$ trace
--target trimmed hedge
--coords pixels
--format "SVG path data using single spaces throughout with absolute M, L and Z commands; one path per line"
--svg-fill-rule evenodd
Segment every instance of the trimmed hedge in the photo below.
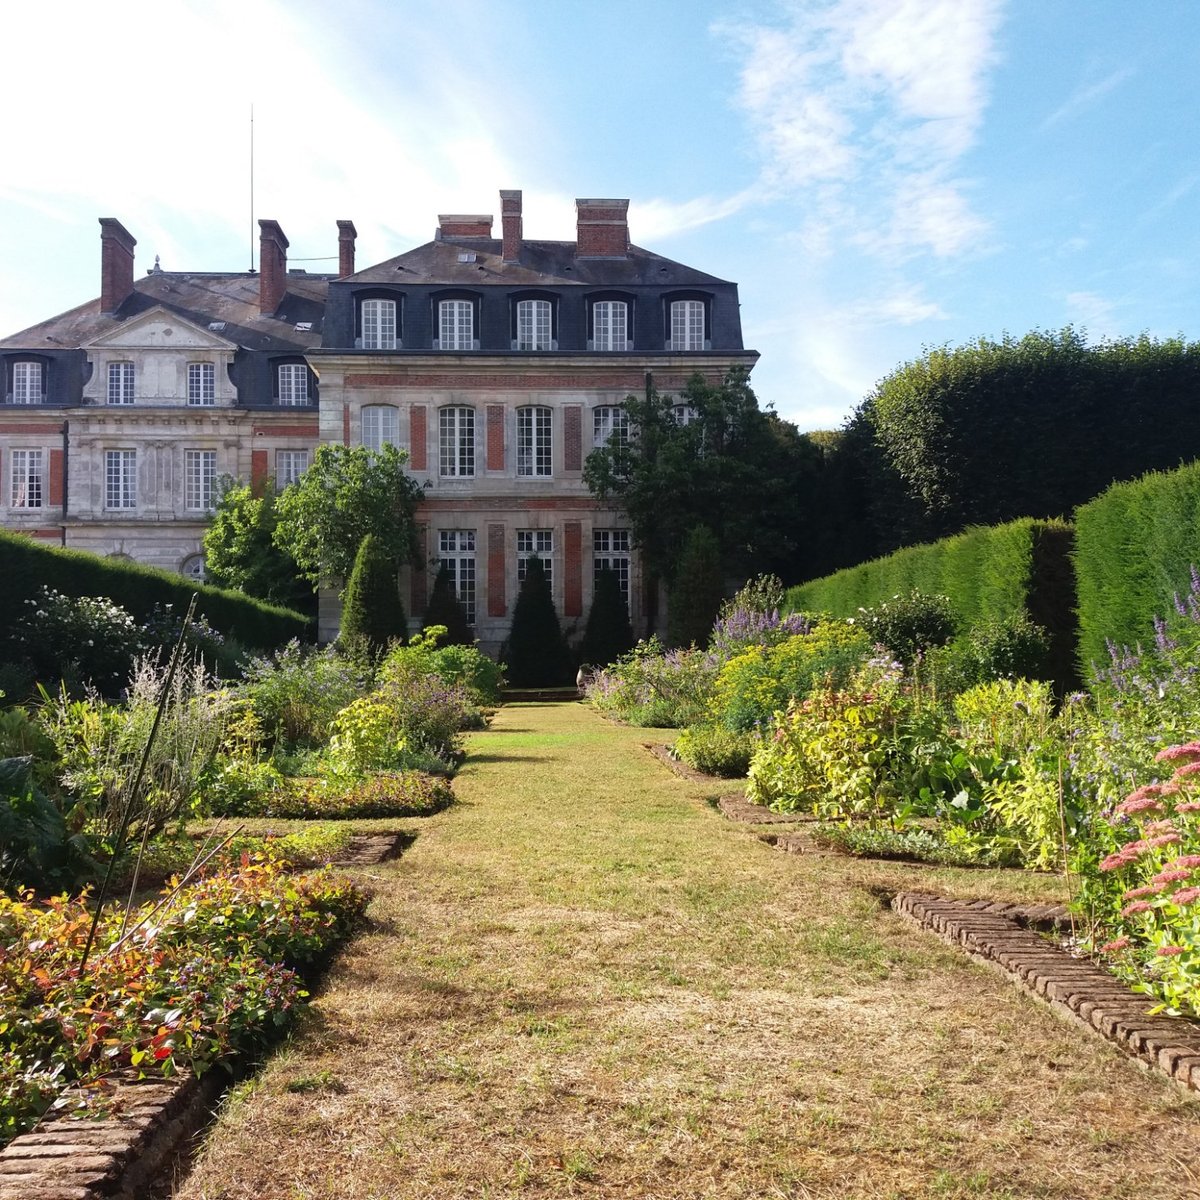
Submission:
M 1108 663 L 1107 640 L 1122 645 L 1149 644 L 1155 635 L 1154 620 L 1171 615 L 1176 594 L 1186 597 L 1192 589 L 1191 567 L 1200 567 L 1200 461 L 1169 472 L 1153 472 L 1131 482 L 1118 483 L 1076 511 L 1077 532 L 1074 562 L 1079 581 L 1079 658 L 1083 667 Z
M 948 596 L 962 632 L 983 618 L 1003 618 L 1023 610 L 1050 634 L 1049 672 L 1057 684 L 1066 688 L 1075 684 L 1075 584 L 1070 556 L 1074 528 L 1065 522 L 1024 519 L 997 526 L 977 527 L 933 543 L 907 547 L 891 554 L 788 589 L 785 605 L 790 609 L 847 617 L 912 589 Z
M 25 600 L 33 598 L 44 584 L 70 596 L 104 596 L 128 610 L 139 622 L 149 619 L 156 605 L 170 605 L 181 617 L 186 611 L 193 593 L 197 593 L 197 612 L 221 633 L 252 649 L 270 649 L 296 638 L 307 638 L 311 627 L 307 617 L 292 610 L 274 606 L 245 595 L 190 581 L 169 571 L 120 560 L 106 558 L 84 551 L 48 547 L 22 535 L 0 530 L 0 578 L 5 582 L 0 591 L 0 628 L 11 628 L 25 611 Z

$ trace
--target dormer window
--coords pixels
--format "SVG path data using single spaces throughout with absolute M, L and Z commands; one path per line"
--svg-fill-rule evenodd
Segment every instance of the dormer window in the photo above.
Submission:
M 589 306 L 589 339 L 588 348 L 595 351 L 624 351 L 632 349 L 631 305 L 627 300 L 618 298 L 593 299 Z
M 468 299 L 445 299 L 438 302 L 438 336 L 440 350 L 470 350 L 475 348 L 474 313 L 474 304 Z
M 107 404 L 112 405 L 128 405 L 134 403 L 134 391 L 135 371 L 133 362 L 113 362 L 108 364 L 107 395 Z
M 309 369 L 304 362 L 290 362 L 277 365 L 276 371 L 277 397 L 279 405 L 288 406 L 306 405 L 310 402 Z
M 215 367 L 213 363 L 188 363 L 187 374 L 187 401 L 189 406 L 213 406 L 215 402 Z
M 361 348 L 371 350 L 393 350 L 397 348 L 397 305 L 395 300 L 387 299 L 366 299 L 361 302 L 360 310 Z
M 695 299 L 679 299 L 671 302 L 669 310 L 670 322 L 670 341 L 667 349 L 677 352 L 698 351 L 706 350 L 706 306 L 703 300 Z
M 14 404 L 41 404 L 45 399 L 45 379 L 44 364 L 36 360 L 23 360 L 12 363 L 10 402 Z
M 546 351 L 554 348 L 553 336 L 552 303 L 547 299 L 522 299 L 516 303 L 516 336 L 514 348 L 520 351 Z

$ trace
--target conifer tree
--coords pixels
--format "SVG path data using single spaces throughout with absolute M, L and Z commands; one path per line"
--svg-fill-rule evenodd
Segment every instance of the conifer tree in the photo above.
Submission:
M 466 610 L 456 594 L 449 568 L 443 563 L 438 570 L 430 597 L 422 621 L 422 628 L 438 625 L 446 627 L 447 633 L 439 639 L 439 645 L 473 645 L 476 640 L 468 619 Z
M 389 641 L 407 638 L 407 621 L 399 593 L 396 564 L 372 534 L 361 539 L 344 595 L 338 643 L 349 654 L 378 659 L 387 649 Z
M 568 683 L 573 670 L 570 651 L 563 636 L 554 606 L 549 583 L 540 559 L 531 558 L 526 561 L 526 572 L 515 605 L 506 658 L 509 685 L 519 687 L 544 687 L 561 686 Z
M 671 646 L 684 647 L 694 644 L 701 647 L 706 646 L 723 599 L 721 554 L 718 542 L 712 531 L 702 525 L 689 530 L 681 549 L 678 567 L 669 593 L 668 641 Z
M 580 658 L 583 663 L 595 667 L 606 666 L 631 649 L 634 643 L 634 637 L 625 600 L 617 574 L 613 570 L 605 569 L 597 573 L 592 603 L 580 649 Z

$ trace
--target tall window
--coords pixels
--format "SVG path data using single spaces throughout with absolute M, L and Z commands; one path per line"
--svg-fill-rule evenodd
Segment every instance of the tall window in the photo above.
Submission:
M 625 351 L 628 347 L 628 324 L 627 319 L 628 307 L 625 301 L 597 301 L 592 305 L 593 323 L 593 348 L 598 351 Z
M 517 409 L 517 476 L 549 477 L 552 473 L 552 410 L 547 407 L 525 407 Z
M 625 444 L 628 440 L 628 416 L 623 406 L 598 406 L 593 411 L 593 443 L 595 447 L 606 447 L 614 436 L 618 444 Z
M 683 403 L 672 405 L 672 416 L 677 425 L 686 426 L 695 422 L 698 418 L 698 412 L 694 405 Z
M 553 532 L 548 530 L 517 530 L 518 580 L 523 582 L 526 575 L 528 560 L 535 557 L 541 560 L 547 582 L 552 585 L 553 549 Z
M 696 351 L 703 350 L 705 345 L 705 306 L 702 300 L 676 300 L 670 304 L 671 344 L 670 349 L 677 351 Z
M 107 401 L 108 405 L 125 405 L 134 403 L 134 389 L 135 371 L 133 362 L 112 362 L 108 364 Z
M 43 402 L 44 394 L 43 363 L 34 361 L 17 361 L 12 366 L 12 390 L 11 401 L 15 404 L 37 404 Z
M 394 350 L 396 346 L 396 335 L 397 329 L 395 301 L 383 299 L 368 299 L 361 302 L 361 336 L 362 348 L 377 350 Z
M 610 570 L 617 576 L 627 607 L 629 603 L 630 575 L 630 532 L 626 529 L 593 530 L 593 562 L 594 578 L 599 576 L 601 571 Z
M 379 451 L 385 445 L 399 446 L 399 421 L 398 410 L 395 406 L 385 405 L 363 406 L 361 413 L 362 430 L 361 437 L 362 444 L 370 450 Z
M 275 478 L 277 488 L 281 489 L 297 481 L 309 465 L 309 452 L 306 448 L 299 450 L 277 450 Z
M 474 530 L 439 530 L 439 565 L 447 570 L 456 595 L 466 612 L 468 623 L 474 624 L 476 617 L 476 535 Z
M 10 456 L 11 480 L 10 505 L 14 508 L 34 509 L 42 507 L 44 482 L 43 465 L 43 451 L 39 449 L 13 449 Z
M 105 451 L 105 508 L 111 510 L 134 509 L 137 504 L 136 451 L 129 449 Z
M 302 363 L 287 363 L 278 365 L 278 400 L 281 405 L 306 405 L 309 401 L 309 375 L 307 366 Z
M 469 477 L 475 475 L 475 413 L 472 407 L 445 407 L 439 410 L 439 446 L 440 474 L 445 477 Z
M 185 508 L 191 511 L 206 511 L 212 508 L 213 486 L 216 475 L 216 450 L 185 450 Z
M 439 320 L 439 345 L 442 350 L 471 350 L 474 344 L 474 306 L 470 300 L 451 299 L 440 301 L 438 306 Z
M 215 404 L 215 366 L 211 363 L 188 363 L 188 404 L 194 406 L 211 406 Z
M 552 346 L 552 320 L 551 301 L 542 299 L 520 300 L 517 304 L 517 350 L 534 351 L 550 350 Z

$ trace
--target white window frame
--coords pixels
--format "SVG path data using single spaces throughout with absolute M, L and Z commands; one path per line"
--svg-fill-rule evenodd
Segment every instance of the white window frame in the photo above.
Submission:
M 112 405 L 130 405 L 134 403 L 135 387 L 135 364 L 130 361 L 121 361 L 108 363 L 107 384 L 107 404 Z
M 212 510 L 214 488 L 216 477 L 216 465 L 217 451 L 210 449 L 186 449 L 184 466 L 185 494 L 185 510 L 192 512 L 207 512 Z
M 552 302 L 547 299 L 520 299 L 516 306 L 516 326 L 517 330 L 516 349 L 522 351 L 547 351 L 553 349 L 553 321 Z
M 554 542 L 553 530 L 517 530 L 517 566 L 518 584 L 522 583 L 526 577 L 528 560 L 535 557 L 541 560 L 548 585 L 553 589 L 553 564 Z
M 547 478 L 553 476 L 553 409 L 543 406 L 525 406 L 517 409 L 517 473 L 518 477 Z
M 180 566 L 180 574 L 186 578 L 198 582 L 204 582 L 207 577 L 206 559 L 203 553 L 196 553 L 186 557 Z
M 475 473 L 475 409 L 468 406 L 447 406 L 439 409 L 439 469 L 442 477 L 473 477 Z
M 629 347 L 628 302 L 620 300 L 599 300 L 592 303 L 592 330 L 593 334 L 592 347 L 595 351 L 626 351 Z
M 438 301 L 438 343 L 441 350 L 460 351 L 475 349 L 474 315 L 475 305 L 470 299 L 453 298 Z
M 705 349 L 706 306 L 703 300 L 683 299 L 670 302 L 670 350 L 680 352 L 701 351 Z
M 23 510 L 44 508 L 45 502 L 45 457 L 42 448 L 13 448 L 10 452 L 10 480 L 9 507 Z
M 438 547 L 439 565 L 447 570 L 456 596 L 466 613 L 468 623 L 474 625 L 476 619 L 477 577 L 476 546 L 476 530 L 439 530 L 439 543 Z
M 400 446 L 399 425 L 399 408 L 394 405 L 381 404 L 363 406 L 360 413 L 361 431 L 361 444 L 370 450 L 377 452 L 385 445 Z
M 188 362 L 187 367 L 187 402 L 189 406 L 208 407 L 215 405 L 215 385 L 216 373 L 215 364 L 208 362 Z
M 42 403 L 45 395 L 45 376 L 44 363 L 36 360 L 17 360 L 12 365 L 12 385 L 11 402 L 15 404 L 28 405 Z
M 308 405 L 310 399 L 309 384 L 309 373 L 307 365 L 303 363 L 283 363 L 277 365 L 277 381 L 278 403 L 282 406 L 301 406 Z
M 308 449 L 276 449 L 276 458 L 275 479 L 277 490 L 281 490 L 285 487 L 297 481 L 310 464 L 310 453 Z
M 376 350 L 393 350 L 397 348 L 397 304 L 395 300 L 379 298 L 368 298 L 360 302 L 361 345 L 363 349 Z
M 608 446 L 612 435 L 617 435 L 617 444 L 624 445 L 629 441 L 629 421 L 627 412 L 622 405 L 601 405 L 593 408 L 593 444 L 597 449 Z
M 699 416 L 698 411 L 694 405 L 686 403 L 677 403 L 672 406 L 672 417 L 677 425 L 684 427 L 695 423 Z
M 613 571 L 617 576 L 628 611 L 630 600 L 631 538 L 629 529 L 593 529 L 593 588 L 600 571 L 607 569 Z
M 104 453 L 105 471 L 105 509 L 111 511 L 129 511 L 137 508 L 137 453 L 135 449 L 106 449 Z

